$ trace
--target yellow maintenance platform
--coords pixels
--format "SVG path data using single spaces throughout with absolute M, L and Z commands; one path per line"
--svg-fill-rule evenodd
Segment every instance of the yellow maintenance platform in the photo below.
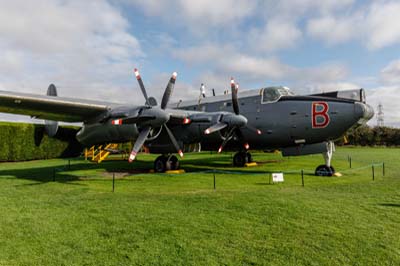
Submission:
M 86 148 L 84 152 L 85 157 L 85 161 L 89 159 L 94 162 L 100 163 L 105 160 L 125 160 L 127 159 L 127 155 L 125 153 L 121 156 L 117 158 L 107 158 L 112 152 L 113 150 L 117 150 L 119 146 L 120 145 L 115 143 L 111 143 L 106 145 L 92 146 L 92 147 L 88 149 Z

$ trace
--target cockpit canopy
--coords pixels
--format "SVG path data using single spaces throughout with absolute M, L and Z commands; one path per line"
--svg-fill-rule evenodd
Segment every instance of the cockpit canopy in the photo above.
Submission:
M 262 96 L 263 94 L 262 101 L 264 103 L 269 103 L 278 101 L 282 96 L 293 96 L 295 95 L 290 89 L 286 87 L 279 86 L 277 87 L 271 87 L 263 88 L 262 91 Z

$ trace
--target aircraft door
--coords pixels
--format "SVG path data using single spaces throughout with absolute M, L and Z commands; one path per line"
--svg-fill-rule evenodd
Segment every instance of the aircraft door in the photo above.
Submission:
M 295 103 L 297 104 L 293 104 L 288 108 L 289 114 L 289 121 L 290 129 L 289 131 L 290 135 L 290 139 L 296 144 L 302 144 L 306 142 L 305 138 L 307 135 L 309 129 L 309 125 L 310 115 L 304 108 L 304 103 Z

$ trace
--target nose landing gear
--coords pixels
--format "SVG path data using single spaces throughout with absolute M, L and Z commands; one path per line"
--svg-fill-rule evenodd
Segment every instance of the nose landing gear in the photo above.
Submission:
M 320 165 L 316 168 L 315 173 L 316 176 L 333 176 L 335 173 L 335 169 L 331 165 L 331 161 L 333 154 L 333 153 L 335 150 L 335 146 L 333 141 L 329 141 L 328 143 L 327 141 L 327 150 L 326 152 L 322 154 L 324 158 L 325 162 L 325 165 Z

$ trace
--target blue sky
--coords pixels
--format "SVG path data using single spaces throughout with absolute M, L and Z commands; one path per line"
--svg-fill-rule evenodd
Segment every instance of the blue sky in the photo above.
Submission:
M 58 86 L 60 95 L 141 104 L 143 100 L 131 70 L 138 66 L 151 96 L 161 97 L 169 76 L 174 71 L 178 71 L 178 80 L 174 94 L 175 99 L 192 99 L 198 96 L 200 83 L 205 83 L 208 89 L 215 88 L 218 94 L 229 86 L 229 77 L 234 76 L 241 85 L 241 89 L 253 89 L 276 84 L 288 86 L 299 94 L 364 87 L 367 91 L 367 100 L 374 108 L 381 102 L 384 107 L 386 125 L 400 127 L 400 64 L 400 1 L 386 0 L 365 1 L 347 0 L 335 0 L 315 1 L 310 0 L 254 1 L 241 0 L 199 1 L 170 0 L 166 1 L 149 0 L 145 1 L 127 0 L 60 0 L 12 1 L 0 0 L 0 89 L 39 93 L 44 94 L 49 83 L 53 82 Z M 17 120 L 21 117 L 10 117 Z

